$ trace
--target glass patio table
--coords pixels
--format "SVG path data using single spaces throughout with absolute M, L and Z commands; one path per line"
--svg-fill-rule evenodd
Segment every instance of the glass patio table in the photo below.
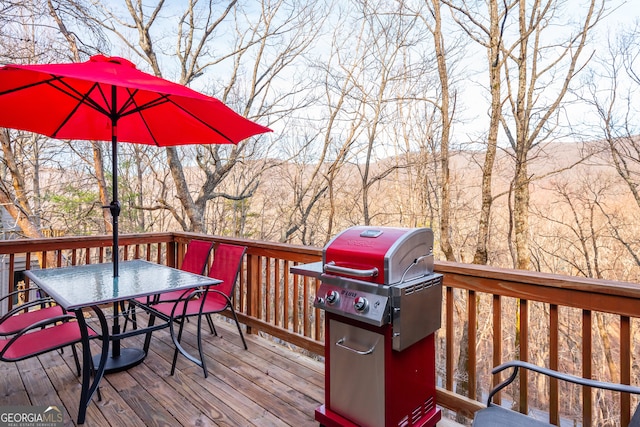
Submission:
M 101 306 L 113 302 L 115 312 L 120 302 L 140 297 L 159 295 L 165 292 L 219 284 L 220 280 L 187 272 L 166 266 L 141 260 L 132 260 L 119 263 L 119 277 L 113 277 L 113 263 L 106 263 L 25 271 L 25 275 L 49 295 L 64 309 L 75 312 L 82 335 L 83 362 L 82 371 L 82 385 L 78 419 L 78 424 L 84 423 L 87 407 L 104 374 L 129 368 L 142 362 L 148 349 L 152 331 L 168 326 L 164 324 L 138 329 L 121 334 L 117 314 L 113 320 L 112 333 L 109 332 L 109 326 Z M 89 332 L 83 313 L 83 309 L 91 308 L 96 314 L 99 321 L 101 330 L 97 331 L 102 340 L 102 353 L 92 359 L 89 342 Z M 120 339 L 138 334 L 147 334 L 144 349 L 130 348 L 120 348 Z M 91 382 L 92 361 L 95 368 L 93 382 Z

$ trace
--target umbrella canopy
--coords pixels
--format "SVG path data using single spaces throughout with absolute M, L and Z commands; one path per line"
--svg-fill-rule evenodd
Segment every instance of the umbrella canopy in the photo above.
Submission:
M 214 144 L 237 143 L 243 139 L 271 130 L 241 116 L 216 99 L 197 92 L 189 88 L 140 71 L 130 62 L 121 58 L 98 55 L 83 63 L 28 65 L 7 65 L 0 68 L 0 126 L 30 131 L 61 139 L 99 140 L 108 141 L 114 136 L 113 125 L 117 123 L 117 141 L 166 146 L 190 144 Z

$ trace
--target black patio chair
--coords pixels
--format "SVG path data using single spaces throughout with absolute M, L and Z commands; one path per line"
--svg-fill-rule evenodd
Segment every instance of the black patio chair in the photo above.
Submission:
M 32 331 L 34 323 L 42 329 L 56 322 L 67 319 L 67 313 L 49 297 L 45 295 L 41 295 L 41 289 L 34 287 L 22 288 L 9 293 L 0 299 L 0 305 L 3 301 L 24 300 L 23 304 L 17 304 L 0 317 L 0 337 L 5 337 L 5 341 L 0 341 L 1 353 L 10 355 L 25 342 L 29 341 L 24 338 L 17 339 L 11 342 L 10 338 L 17 335 L 24 335 L 26 331 Z M 78 355 L 75 346 L 70 345 L 78 375 L 80 375 L 80 365 Z M 25 297 L 31 292 L 35 292 L 39 297 L 35 299 L 29 300 Z M 4 349 L 11 345 L 15 346 L 11 349 Z M 61 346 L 59 351 L 64 352 L 63 346 Z M 25 295 L 21 299 L 20 295 Z M 22 349 L 19 351 L 26 351 Z
M 489 394 L 486 408 L 476 412 L 472 427 L 532 427 L 551 426 L 552 424 L 538 420 L 521 413 L 493 404 L 493 398 L 495 394 L 513 382 L 517 376 L 519 368 L 530 370 L 554 378 L 571 383 L 596 388 L 623 393 L 640 394 L 640 387 L 593 380 L 563 373 L 526 362 L 515 360 L 500 365 L 492 370 L 492 374 L 497 374 L 509 368 L 513 369 L 511 375 L 504 381 L 495 387 Z M 630 427 L 640 427 L 640 404 L 636 409 L 628 425 Z

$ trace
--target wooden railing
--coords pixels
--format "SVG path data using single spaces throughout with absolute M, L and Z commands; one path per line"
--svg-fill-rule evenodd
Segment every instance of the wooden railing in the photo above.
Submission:
M 638 361 L 640 339 L 636 339 L 640 316 L 640 286 L 635 284 L 443 262 L 436 262 L 436 270 L 444 275 L 443 322 L 437 336 L 438 404 L 461 416 L 472 417 L 474 412 L 483 407 L 486 394 L 492 385 L 491 368 L 509 359 L 518 358 L 579 375 L 628 384 L 638 384 L 640 376 Z M 316 280 L 289 273 L 290 266 L 321 260 L 321 249 L 300 246 L 186 233 L 120 235 L 120 259 L 141 258 L 178 267 L 188 241 L 194 238 L 245 245 L 249 248 L 236 292 L 236 304 L 240 319 L 251 333 L 264 333 L 320 357 L 324 352 L 323 313 L 312 306 L 318 284 Z M 589 389 L 572 389 L 553 381 L 530 378 L 522 371 L 518 382 L 528 386 L 501 393 L 503 398 L 524 413 L 540 410 L 549 413 L 550 421 L 557 425 L 562 417 L 569 419 L 580 416 L 566 411 L 567 402 L 577 400 L 582 426 L 614 417 L 617 424 L 626 425 L 637 402 L 628 396 L 602 396 Z M 14 286 L 16 258 L 24 257 L 28 269 L 37 258 L 43 268 L 49 267 L 110 261 L 111 236 L 0 241 L 0 256 L 4 257 L 5 273 L 11 291 Z M 608 369 L 601 370 L 600 353 Z

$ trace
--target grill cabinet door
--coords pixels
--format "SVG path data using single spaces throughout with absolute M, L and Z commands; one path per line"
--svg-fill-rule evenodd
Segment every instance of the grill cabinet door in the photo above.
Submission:
M 335 412 L 358 424 L 372 427 L 385 426 L 385 399 L 384 336 L 378 333 L 353 326 L 331 319 L 330 324 L 330 409 Z

